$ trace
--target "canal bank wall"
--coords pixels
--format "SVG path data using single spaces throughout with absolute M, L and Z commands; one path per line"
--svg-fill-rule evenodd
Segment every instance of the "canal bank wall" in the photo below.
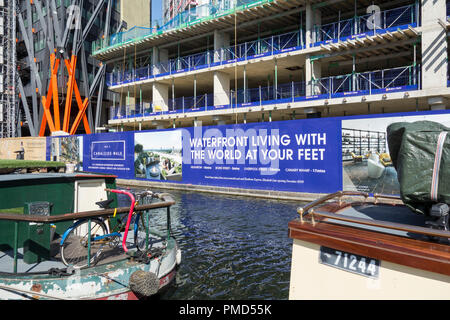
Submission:
M 279 200 L 308 202 L 313 201 L 326 194 L 310 193 L 287 192 L 271 190 L 246 189 L 240 188 L 215 187 L 209 186 L 202 186 L 186 184 L 179 184 L 163 182 L 156 182 L 137 180 L 117 179 L 118 186 L 127 187 L 147 188 L 152 189 L 159 189 L 176 190 L 188 192 L 197 192 L 236 196 L 254 197 L 257 198 Z

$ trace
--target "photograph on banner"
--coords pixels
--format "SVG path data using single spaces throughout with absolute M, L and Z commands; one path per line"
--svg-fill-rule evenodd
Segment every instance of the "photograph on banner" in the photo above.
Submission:
M 74 164 L 76 171 L 83 171 L 83 136 L 78 136 L 53 137 L 50 139 L 51 143 L 50 148 L 50 161 L 59 161 Z
M 135 133 L 134 158 L 134 167 L 135 177 L 144 179 L 155 180 L 182 181 L 182 143 L 180 130 L 172 130 L 168 131 Z
M 450 114 L 435 114 L 433 115 L 401 116 L 396 117 L 358 118 L 347 120 L 342 120 L 342 149 L 343 171 L 343 190 L 395 195 L 400 195 L 400 185 L 397 176 L 397 172 L 393 165 L 388 145 L 387 127 L 391 124 L 401 122 L 431 121 L 439 123 L 450 128 Z

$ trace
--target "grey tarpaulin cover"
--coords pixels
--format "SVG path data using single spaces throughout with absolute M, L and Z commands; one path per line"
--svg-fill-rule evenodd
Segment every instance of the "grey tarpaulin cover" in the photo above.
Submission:
M 428 214 L 433 203 L 446 203 L 450 205 L 450 128 L 438 123 L 430 121 L 418 121 L 413 123 L 400 122 L 389 125 L 387 129 L 387 137 L 389 150 L 392 161 L 397 173 L 400 186 L 400 195 L 404 203 L 416 213 L 424 214 Z

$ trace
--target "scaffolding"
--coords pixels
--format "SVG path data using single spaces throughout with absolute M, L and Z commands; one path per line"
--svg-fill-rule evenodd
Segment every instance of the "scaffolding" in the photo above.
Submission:
M 18 135 L 21 116 L 17 101 L 17 96 L 16 87 L 17 83 L 16 60 L 16 50 L 15 31 L 16 25 L 15 12 L 17 4 L 15 0 L 0 0 L 0 138 L 16 137 Z

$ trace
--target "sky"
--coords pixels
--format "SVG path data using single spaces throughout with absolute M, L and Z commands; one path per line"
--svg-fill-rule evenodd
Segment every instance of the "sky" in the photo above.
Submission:
M 173 148 L 177 150 L 181 150 L 182 146 L 181 131 L 174 131 L 169 131 L 151 132 L 135 133 L 135 144 L 139 144 L 143 145 L 144 150 L 172 149 Z
M 150 20 L 158 20 L 162 18 L 162 0 L 149 0 L 152 1 L 152 19 Z

